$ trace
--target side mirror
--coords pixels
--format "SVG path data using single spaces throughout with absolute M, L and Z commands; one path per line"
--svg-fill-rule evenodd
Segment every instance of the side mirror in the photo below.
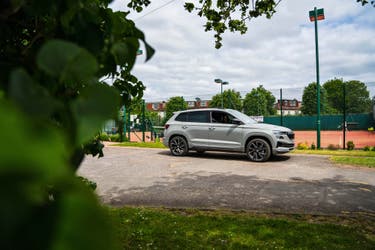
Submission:
M 240 119 L 235 118 L 232 120 L 232 124 L 241 125 L 243 124 L 242 121 L 238 120 Z

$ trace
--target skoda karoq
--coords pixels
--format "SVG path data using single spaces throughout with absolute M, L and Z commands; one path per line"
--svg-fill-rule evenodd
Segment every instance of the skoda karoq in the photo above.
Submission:
M 261 123 L 257 122 L 248 116 L 238 111 L 230 109 L 224 109 L 210 108 L 175 112 L 173 116 L 168 120 L 165 126 L 163 144 L 168 147 L 174 156 L 183 156 L 187 154 L 189 150 L 194 150 L 200 153 L 207 151 L 228 151 L 245 153 L 251 161 L 261 162 L 266 161 L 273 155 L 286 153 L 294 149 L 294 134 L 292 130 L 285 127 Z

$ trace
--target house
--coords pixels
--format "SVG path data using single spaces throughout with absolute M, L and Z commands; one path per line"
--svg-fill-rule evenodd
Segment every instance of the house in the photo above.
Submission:
M 162 116 L 162 119 L 165 115 L 166 106 L 166 102 L 164 101 L 160 101 L 162 102 L 152 102 L 146 103 L 146 109 L 149 111 L 154 112 L 158 112 L 161 118 Z M 210 100 L 202 100 L 199 98 L 194 99 L 196 100 L 190 100 L 186 101 L 186 102 L 188 109 L 207 108 L 209 107 L 209 104 Z
M 282 114 L 285 115 L 300 115 L 301 113 L 302 102 L 297 100 L 298 99 L 283 99 L 282 102 Z M 280 100 L 278 100 L 278 101 L 275 105 L 275 107 L 277 111 L 277 115 L 280 115 L 281 113 L 280 104 Z
M 154 102 L 146 103 L 146 110 L 153 112 L 157 112 L 161 118 L 164 118 L 165 116 L 166 102 L 164 101 L 160 101 L 162 102 Z

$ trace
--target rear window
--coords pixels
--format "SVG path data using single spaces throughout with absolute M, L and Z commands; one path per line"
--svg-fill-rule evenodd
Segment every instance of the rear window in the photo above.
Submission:
M 175 119 L 177 121 L 187 121 L 187 113 L 182 113 L 178 115 Z
M 209 123 L 210 121 L 209 116 L 209 112 L 205 111 L 198 111 L 196 112 L 190 112 L 188 115 L 188 122 L 194 122 L 205 123 Z

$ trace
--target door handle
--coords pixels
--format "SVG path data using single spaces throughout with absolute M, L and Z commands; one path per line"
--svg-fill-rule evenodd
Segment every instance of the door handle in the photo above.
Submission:
M 182 129 L 184 129 L 188 128 L 188 126 L 182 126 Z
M 210 127 L 209 130 L 215 130 L 215 127 Z

